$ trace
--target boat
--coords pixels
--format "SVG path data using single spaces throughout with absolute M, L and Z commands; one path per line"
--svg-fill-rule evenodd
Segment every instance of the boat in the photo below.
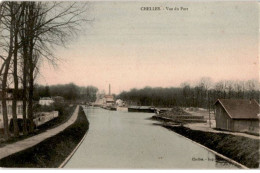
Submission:
M 129 107 L 128 108 L 128 112 L 141 112 L 150 113 L 154 113 L 155 112 L 155 108 L 150 106 L 131 106 Z

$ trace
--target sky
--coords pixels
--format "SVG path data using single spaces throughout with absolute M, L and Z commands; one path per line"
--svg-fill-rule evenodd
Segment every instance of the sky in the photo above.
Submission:
M 203 77 L 210 77 L 213 81 L 226 80 L 239 80 L 258 79 L 259 72 L 258 51 L 258 34 L 259 30 L 258 9 L 259 8 L 257 2 L 89 2 L 89 10 L 86 18 L 93 20 L 83 26 L 83 30 L 78 35 L 78 37 L 71 39 L 66 48 L 61 47 L 57 47 L 55 51 L 55 56 L 59 58 L 58 66 L 54 68 L 46 62 L 42 63 L 41 73 L 36 82 L 43 85 L 63 84 L 72 82 L 78 85 L 83 86 L 92 85 L 108 92 L 108 85 L 111 84 L 112 92 L 116 94 L 135 88 L 142 88 L 146 86 L 157 87 L 170 87 L 179 86 L 182 82 L 189 81 L 196 81 Z M 140 7 L 160 7 L 161 11 L 142 11 Z M 180 11 L 167 11 L 166 7 L 173 8 L 177 7 Z M 181 7 L 188 8 L 186 11 L 180 10 Z

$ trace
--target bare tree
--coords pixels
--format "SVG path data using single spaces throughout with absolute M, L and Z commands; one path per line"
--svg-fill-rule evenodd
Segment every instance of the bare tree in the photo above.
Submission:
M 197 88 L 199 94 L 200 106 L 204 106 L 208 105 L 209 108 L 209 95 L 208 97 L 209 88 L 211 87 L 212 83 L 212 82 L 211 78 L 207 77 L 202 77 L 199 82 Z
M 6 94 L 7 90 L 8 87 L 9 89 L 10 84 L 14 85 L 14 90 L 12 90 L 12 113 L 13 119 L 14 135 L 17 136 L 19 135 L 19 129 L 18 127 L 16 107 L 17 107 L 18 83 L 19 83 L 18 76 L 18 55 L 19 45 L 18 32 L 20 28 L 20 24 L 21 14 L 20 16 L 21 8 L 21 3 L 15 2 L 5 2 L 2 4 L 2 9 L 4 10 L 3 15 L 1 19 L 3 19 L 1 23 L 4 29 L 3 33 L 6 33 L 6 36 L 0 35 L 5 38 L 10 37 L 9 41 L 6 41 L 5 44 L 1 44 L 6 48 L 3 49 L 7 52 L 7 56 L 5 60 L 1 69 L 1 73 L 3 77 L 2 84 L 2 94 Z M 8 75 L 13 75 L 13 79 Z M 5 126 L 7 126 L 6 128 L 8 129 L 8 123 Z M 1 101 L 6 102 L 5 101 L 6 98 Z M 5 105 L 4 103 L 3 108 Z
M 14 26 L 14 41 L 13 60 L 13 76 L 14 86 L 13 95 L 12 108 L 13 124 L 14 130 L 14 134 L 15 136 L 19 136 L 19 129 L 17 119 L 17 108 L 18 90 L 19 81 L 18 78 L 18 53 L 19 45 L 18 34 L 20 27 L 20 21 L 21 17 L 20 12 L 21 7 L 20 3 L 14 2 L 13 4 L 13 8 L 15 12 L 15 14 L 13 14 L 15 19 Z
M 229 100 L 231 97 L 232 99 L 232 94 L 234 86 L 234 82 L 231 80 L 227 80 L 229 81 L 225 81 L 226 86 L 225 90 L 227 90 Z
M 246 80 L 245 86 L 248 92 L 249 92 L 249 96 L 247 96 L 251 99 L 254 99 L 254 97 L 256 94 L 256 92 L 258 88 L 258 82 L 255 80 L 248 80 L 247 82 Z
M 7 27 L 9 30 L 8 36 L 9 38 L 9 42 L 7 56 L 4 60 L 3 70 L 2 79 L 2 94 L 1 92 L 2 98 L 2 107 L 3 111 L 4 129 L 4 138 L 7 139 L 10 137 L 8 125 L 7 104 L 6 102 L 7 98 L 7 82 L 9 69 L 13 52 L 14 32 L 14 26 L 15 20 L 14 15 L 13 2 L 5 2 L 2 4 L 2 9 L 4 9 L 6 10 L 2 13 L 3 15 L 1 23 L 2 24 L 6 25 L 4 26 L 9 26 L 9 28 Z
M 15 134 L 17 137 L 18 133 L 16 106 L 17 94 L 19 86 L 18 65 L 19 64 L 21 68 L 22 76 L 21 75 L 23 90 L 23 133 L 27 135 L 27 115 L 30 123 L 29 131 L 33 132 L 33 97 L 34 81 L 39 71 L 39 63 L 42 59 L 46 59 L 55 65 L 56 59 L 52 52 L 55 46 L 65 46 L 66 41 L 72 36 L 76 35 L 76 33 L 80 28 L 82 22 L 86 22 L 86 3 L 64 2 L 4 2 L 0 4 L 0 17 L 1 39 L 0 48 L 6 51 L 6 55 L 0 55 L 1 61 L 3 62 L 0 67 L 0 76 L 2 83 L 2 98 L 3 114 L 5 134 L 5 138 L 9 138 L 7 109 L 6 102 L 6 92 L 8 87 L 9 77 L 9 73 L 12 72 L 14 89 L 14 99 L 12 109 L 14 122 Z M 19 55 L 21 56 L 18 63 Z
M 185 100 L 185 106 L 191 106 L 190 102 L 191 94 L 192 96 L 190 84 L 187 82 L 185 82 L 181 84 L 181 87 L 183 91 L 183 95 Z
M 24 32 L 24 36 L 22 38 L 24 45 L 24 52 L 23 50 L 24 58 L 24 68 L 27 65 L 26 72 L 28 77 L 24 76 L 24 89 L 28 78 L 28 116 L 30 123 L 30 127 L 29 131 L 32 132 L 33 130 L 33 101 L 34 79 L 37 68 L 38 63 L 40 58 L 45 58 L 49 61 L 54 64 L 56 59 L 52 53 L 52 49 L 57 45 L 61 46 L 65 46 L 67 39 L 76 34 L 76 32 L 79 28 L 82 22 L 86 22 L 86 16 L 82 16 L 86 11 L 86 4 L 82 3 L 68 2 L 24 2 L 26 7 L 24 26 L 21 30 Z

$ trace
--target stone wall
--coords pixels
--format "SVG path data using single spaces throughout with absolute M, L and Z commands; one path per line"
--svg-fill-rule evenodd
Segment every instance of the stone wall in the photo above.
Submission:
M 36 124 L 36 127 L 41 125 L 57 117 L 58 117 L 58 111 L 54 111 L 50 112 L 42 112 L 38 114 L 37 118 L 34 119 L 34 123 Z

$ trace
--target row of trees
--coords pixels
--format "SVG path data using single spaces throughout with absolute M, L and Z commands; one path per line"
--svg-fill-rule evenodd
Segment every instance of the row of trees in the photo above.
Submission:
M 75 34 L 81 24 L 86 21 L 84 14 L 86 11 L 86 6 L 84 3 L 60 2 L 1 2 L 0 7 L 0 64 L 1 96 L 4 125 L 4 136 L 7 140 L 10 136 L 8 128 L 8 121 L 6 99 L 7 101 L 7 88 L 14 88 L 12 109 L 14 129 L 14 135 L 18 137 L 19 131 L 17 121 L 16 105 L 18 92 L 21 91 L 23 100 L 23 133 L 27 134 L 28 132 L 26 127 L 27 115 L 29 120 L 29 133 L 33 131 L 33 108 L 34 82 L 39 72 L 40 63 L 45 59 L 54 64 L 57 59 L 54 55 L 53 52 L 55 46 L 65 46 L 66 41 Z
M 44 86 L 40 85 L 35 86 L 34 91 L 34 100 L 38 100 L 42 97 L 46 97 L 61 96 L 65 99 L 71 101 L 80 100 L 86 102 L 95 102 L 96 98 L 96 94 L 98 90 L 97 88 L 93 86 L 81 87 L 76 85 L 72 83 L 69 84 L 59 85 Z
M 259 84 L 256 80 L 240 81 L 233 81 L 229 80 L 225 81 L 220 81 L 214 84 L 209 77 L 203 77 L 200 81 L 193 85 L 187 82 L 181 84 L 181 87 L 169 88 L 162 88 L 160 87 L 156 88 L 146 87 L 142 89 L 133 89 L 128 92 L 122 92 L 116 97 L 125 100 L 130 104 L 143 105 L 149 105 L 167 107 L 177 106 L 192 107 L 199 107 L 208 108 L 213 105 L 216 100 L 221 98 L 228 99 L 234 98 L 237 99 L 254 99 L 259 100 Z

